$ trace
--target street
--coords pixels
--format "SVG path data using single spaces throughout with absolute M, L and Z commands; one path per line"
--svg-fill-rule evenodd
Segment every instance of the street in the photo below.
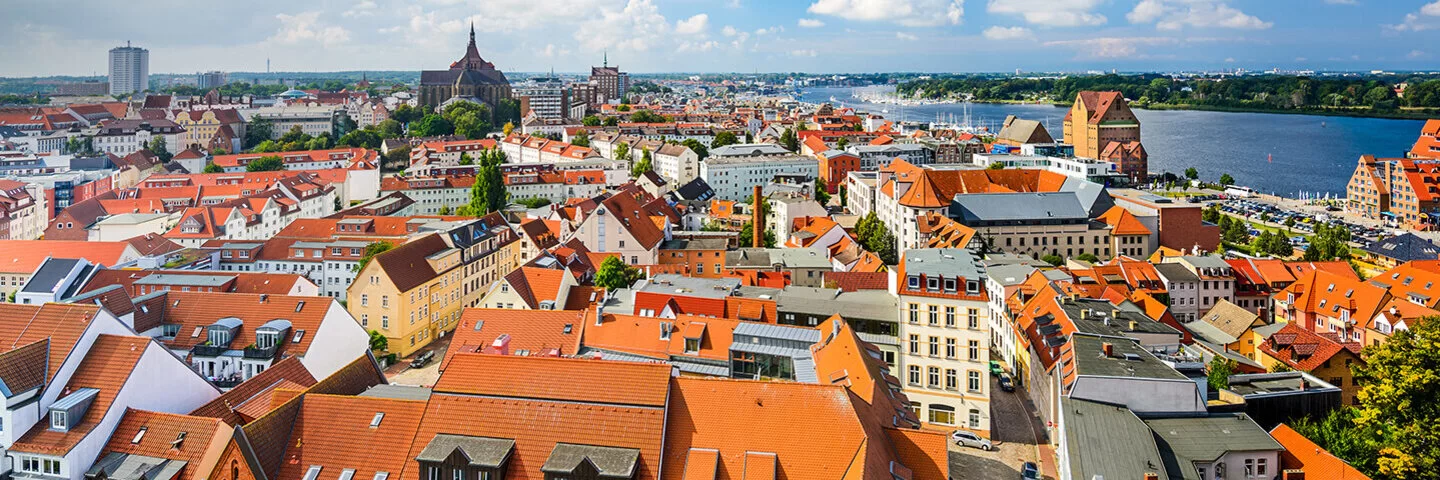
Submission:
M 1023 390 L 1018 388 L 1015 392 L 1005 392 L 999 388 L 997 379 L 992 378 L 991 410 L 993 450 L 987 452 L 976 448 L 959 446 L 951 442 L 949 456 L 949 466 L 952 480 L 1018 478 L 1020 466 L 1025 462 L 1036 462 L 1047 478 L 1054 478 L 1055 466 L 1049 462 L 1041 462 L 1037 446 L 1043 438 L 1039 417 L 1035 413 Z
M 452 335 L 445 335 L 436 339 L 424 349 L 418 350 L 408 357 L 399 359 L 396 364 L 387 367 L 385 373 L 389 382 L 393 384 L 430 387 L 434 385 L 439 377 L 439 367 L 443 360 L 451 340 Z M 435 356 L 429 364 L 420 368 L 410 368 L 410 361 L 424 352 L 430 350 L 435 351 Z

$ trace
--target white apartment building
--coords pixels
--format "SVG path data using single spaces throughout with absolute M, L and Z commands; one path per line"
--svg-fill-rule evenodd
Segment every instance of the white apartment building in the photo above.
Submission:
M 747 199 L 753 194 L 753 186 L 771 183 L 776 175 L 804 175 L 814 179 L 819 177 L 818 159 L 812 157 L 791 154 L 776 146 L 775 145 L 730 145 L 711 153 L 710 157 L 701 162 L 700 175 L 714 190 L 716 198 L 723 200 L 740 201 Z M 773 149 L 779 149 L 782 153 L 775 153 Z M 754 154 L 734 153 L 743 151 Z
M 912 409 L 921 421 L 966 429 L 984 437 L 990 437 L 990 384 L 988 371 L 990 335 L 988 294 L 985 288 L 984 269 L 977 257 L 964 249 L 914 249 L 905 251 L 895 269 L 896 280 L 893 284 L 899 299 L 898 325 L 901 348 L 898 363 L 903 390 L 912 403 Z
M 872 170 L 888 166 L 894 159 L 900 159 L 915 165 L 928 165 L 934 163 L 934 151 L 921 144 L 905 144 L 893 143 L 885 145 L 848 145 L 844 150 L 860 158 L 862 170 Z
M 149 58 L 147 49 L 131 46 L 128 41 L 126 46 L 113 48 L 109 52 L 109 94 L 113 96 L 118 95 L 127 95 L 147 90 L 149 83 Z
M 699 158 L 697 153 L 682 145 L 674 144 L 665 144 L 652 153 L 652 167 L 654 171 L 671 183 L 678 186 L 686 184 L 699 177 Z
M 266 119 L 272 122 L 271 139 L 278 139 L 298 126 L 304 134 L 314 136 L 332 132 L 332 126 L 337 112 L 344 111 L 344 106 L 340 105 L 322 106 L 294 106 L 278 105 L 258 109 L 248 115 L 247 122 L 253 122 L 257 119 Z

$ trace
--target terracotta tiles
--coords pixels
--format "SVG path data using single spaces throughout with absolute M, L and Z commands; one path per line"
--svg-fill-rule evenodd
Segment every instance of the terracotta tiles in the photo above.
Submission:
M 84 257 L 90 261 L 109 266 L 133 260 L 135 256 L 135 250 L 126 242 L 106 242 L 51 240 L 0 240 L 0 267 L 0 271 L 12 273 L 22 273 L 28 275 L 34 272 L 47 257 L 70 258 L 80 256 L 82 252 Z
M 237 350 L 255 342 L 257 329 L 269 321 L 283 319 L 291 321 L 292 327 L 282 346 L 282 354 L 303 356 L 313 340 L 321 322 L 335 301 L 328 297 L 316 297 L 230 293 L 226 294 L 166 291 L 165 323 L 180 325 L 179 331 L 173 340 L 163 342 L 171 349 L 188 349 L 207 341 L 204 328 L 223 318 L 239 318 L 243 323 L 230 345 Z
M 586 316 L 583 311 L 567 311 L 469 308 L 464 310 L 459 324 L 454 333 L 446 357 L 441 366 L 442 371 L 446 368 L 454 354 L 462 352 L 477 353 L 489 347 L 502 335 L 509 335 L 508 351 L 510 355 L 525 351 L 531 355 L 545 355 L 552 350 L 561 355 L 569 356 L 577 354 Z
M 77 342 L 99 311 L 99 307 L 94 305 L 48 304 L 41 306 L 0 303 L 0 351 L 8 351 L 48 339 L 48 358 L 45 379 L 53 379 L 64 361 L 72 352 Z
M 269 402 L 267 393 L 281 386 L 297 386 L 304 388 L 315 384 L 316 380 L 296 356 L 278 361 L 263 372 L 240 384 L 213 400 L 191 412 L 191 415 L 219 418 L 232 425 L 245 423 L 262 415 L 250 410 L 244 417 L 233 409 L 253 403 L 251 400 L 262 397 L 266 398 L 265 403 L 268 408 Z
M 304 397 L 293 425 L 284 459 L 274 480 L 300 480 L 313 465 L 322 467 L 321 478 L 337 478 L 344 469 L 353 469 L 353 479 L 372 480 L 377 472 L 385 472 L 397 479 L 410 459 L 406 446 L 411 444 L 426 408 L 426 401 L 383 398 L 309 394 Z
M 1313 480 L 1368 480 L 1369 478 L 1354 467 L 1320 447 L 1285 424 L 1280 424 L 1268 433 L 1286 449 L 1281 452 L 1281 468 L 1285 470 L 1295 469 L 1302 470 L 1306 479 Z
M 111 452 L 185 461 L 186 465 L 174 479 L 185 480 L 193 478 L 204 478 L 212 472 L 199 470 L 204 466 L 202 460 L 210 450 L 217 437 L 229 438 L 233 430 L 219 419 L 133 409 L 127 409 L 114 431 L 100 458 Z M 184 435 L 177 448 L 175 442 Z
M 0 381 L 11 395 L 17 395 L 35 388 L 42 388 L 49 379 L 47 375 L 47 368 L 49 364 L 49 339 L 42 339 L 32 343 L 0 353 Z
M 523 357 L 462 353 L 451 359 L 446 370 L 433 387 L 436 392 L 471 394 L 500 397 L 523 398 L 645 406 L 663 406 L 669 389 L 668 379 L 671 371 L 670 365 L 613 361 Z
M 97 389 L 98 393 L 88 408 L 83 418 L 67 431 L 50 430 L 48 422 L 39 422 L 10 448 L 15 451 L 53 455 L 64 455 L 94 429 L 98 426 L 121 389 L 129 378 L 151 339 L 147 337 L 123 336 L 102 334 L 97 336 L 88 353 L 72 375 L 65 391 L 73 392 L 86 387 Z

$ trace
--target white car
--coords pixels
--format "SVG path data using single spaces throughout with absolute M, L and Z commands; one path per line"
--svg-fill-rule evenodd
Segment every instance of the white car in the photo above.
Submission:
M 956 430 L 951 435 L 952 441 L 959 445 L 976 448 L 986 451 L 992 450 L 993 446 L 990 440 L 981 437 L 975 433 L 963 430 Z

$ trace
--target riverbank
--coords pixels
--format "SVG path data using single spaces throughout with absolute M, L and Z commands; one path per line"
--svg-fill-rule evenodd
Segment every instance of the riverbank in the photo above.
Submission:
M 1316 109 L 1275 109 L 1184 104 L 1142 103 L 1132 101 L 1128 104 L 1134 109 L 1164 111 L 1211 111 L 1215 112 L 1329 116 L 1334 117 L 1367 118 L 1409 120 L 1424 120 L 1440 118 L 1440 109 L 1419 109 L 1388 111 L 1383 111 L 1328 108 Z M 1070 102 L 1023 100 L 970 100 L 971 104 L 1017 105 L 1045 105 L 1067 109 L 1074 104 Z M 957 100 L 921 100 L 902 98 L 902 100 L 923 101 L 939 103 L 957 103 Z

